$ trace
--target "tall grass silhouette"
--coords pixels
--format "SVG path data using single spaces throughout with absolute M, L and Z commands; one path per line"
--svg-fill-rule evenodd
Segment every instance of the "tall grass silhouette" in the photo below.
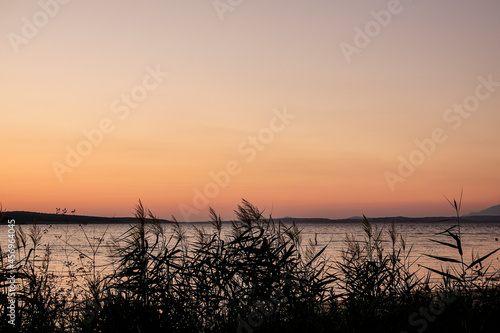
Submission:
M 34 223 L 26 232 L 21 226 L 16 226 L 16 235 L 18 292 L 16 298 L 16 327 L 0 320 L 0 332 L 404 332 L 445 332 L 451 330 L 461 332 L 496 332 L 500 321 L 500 287 L 495 273 L 486 262 L 498 249 L 483 256 L 474 253 L 469 264 L 464 260 L 460 227 L 460 202 L 451 202 L 457 213 L 456 224 L 439 234 L 453 241 L 434 240 L 440 245 L 457 251 L 457 258 L 426 255 L 444 264 L 441 270 L 421 266 L 394 224 L 387 230 L 380 229 L 363 216 L 363 239 L 347 235 L 340 258 L 326 258 L 325 247 L 303 244 L 301 230 L 294 224 L 284 224 L 268 216 L 244 199 L 236 211 L 237 220 L 224 227 L 221 217 L 210 208 L 211 224 L 204 227 L 193 227 L 196 233 L 187 233 L 185 225 L 175 220 L 170 224 L 160 223 L 157 217 L 139 202 L 135 210 L 136 221 L 120 236 L 112 239 L 110 258 L 114 260 L 112 271 L 105 270 L 95 261 L 103 249 L 105 231 L 96 238 L 89 237 L 83 224 L 80 229 L 90 251 L 83 251 L 71 245 L 69 237 L 58 237 L 57 241 L 64 243 L 66 275 L 60 277 L 51 270 L 51 243 L 44 241 L 44 229 Z M 0 243 L 0 316 L 6 318 L 7 309 L 8 267 Z M 443 305 L 436 313 L 435 304 Z M 439 276 L 441 281 L 430 278 Z
M 438 270 L 426 267 L 429 270 L 441 276 L 446 287 L 464 290 L 480 290 L 491 284 L 494 279 L 498 278 L 499 270 L 491 272 L 491 265 L 483 265 L 484 261 L 500 250 L 500 247 L 481 257 L 472 251 L 471 256 L 471 261 L 468 265 L 464 259 L 464 253 L 462 243 L 462 238 L 460 222 L 460 212 L 462 203 L 463 191 L 458 202 L 454 198 L 453 202 L 445 197 L 456 213 L 456 224 L 436 235 L 443 235 L 448 238 L 449 242 L 431 239 L 432 241 L 453 249 L 457 251 L 458 257 L 454 258 L 427 254 L 425 255 L 444 263 L 453 265 L 444 269 Z

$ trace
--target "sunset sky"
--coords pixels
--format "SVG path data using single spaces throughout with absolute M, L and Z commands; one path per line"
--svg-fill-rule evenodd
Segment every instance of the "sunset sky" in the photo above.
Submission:
M 481 210 L 500 203 L 500 19 L 500 1 L 494 0 L 308 1 L 289 0 L 89 1 L 71 0 L 12 1 L 0 0 L 0 89 L 1 131 L 0 202 L 7 211 L 22 210 L 54 213 L 56 207 L 74 209 L 80 215 L 129 216 L 139 199 L 162 219 L 174 216 L 182 221 L 207 220 L 209 204 L 226 219 L 234 218 L 233 211 L 243 197 L 274 216 L 341 218 L 364 214 L 368 216 L 421 216 L 454 214 L 443 196 L 458 197 L 464 189 L 464 213 Z

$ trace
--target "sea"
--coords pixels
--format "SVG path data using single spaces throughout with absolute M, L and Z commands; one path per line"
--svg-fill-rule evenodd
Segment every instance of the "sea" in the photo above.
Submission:
M 45 254 L 44 249 L 48 247 L 50 254 L 50 265 L 48 269 L 58 276 L 67 276 L 70 267 L 73 273 L 87 271 L 90 260 L 95 261 L 96 270 L 102 274 L 116 269 L 116 258 L 112 257 L 113 241 L 121 236 L 130 228 L 129 224 L 48 224 L 37 224 L 41 236 L 36 253 L 29 254 L 40 261 Z M 447 267 L 443 263 L 427 255 L 441 256 L 460 259 L 456 249 L 438 243 L 431 240 L 449 243 L 455 243 L 453 239 L 441 233 L 454 225 L 453 221 L 446 222 L 405 222 L 395 223 L 396 230 L 405 240 L 407 251 L 411 250 L 409 259 L 414 262 L 412 269 L 419 270 L 419 275 L 425 274 L 429 271 L 421 266 L 439 269 Z M 302 246 L 311 246 L 317 251 L 326 246 L 324 257 L 333 262 L 340 260 L 342 251 L 346 249 L 346 235 L 353 236 L 356 241 L 362 241 L 365 237 L 361 222 L 300 222 L 295 224 L 301 232 Z M 464 260 L 467 264 L 493 251 L 500 248 L 500 222 L 473 222 L 460 222 Z M 208 233 L 213 231 L 211 223 L 190 223 L 181 225 L 189 242 L 197 236 L 196 228 L 203 228 Z M 389 251 L 391 247 L 388 231 L 391 226 L 390 222 L 372 223 L 372 227 L 382 232 L 385 250 Z M 3 222 L 0 226 L 0 246 L 4 254 L 8 246 L 8 225 Z M 491 265 L 490 271 L 500 269 L 500 250 L 483 262 L 483 265 Z M 26 249 L 18 249 L 17 258 L 23 258 L 32 246 L 32 241 L 28 236 Z M 28 225 L 16 225 L 16 233 L 23 232 L 28 235 L 32 226 Z M 222 223 L 222 233 L 227 234 L 231 227 L 231 223 Z M 164 224 L 167 234 L 175 232 L 172 224 Z M 292 226 L 289 221 L 284 225 Z M 434 279 L 439 277 L 434 275 Z

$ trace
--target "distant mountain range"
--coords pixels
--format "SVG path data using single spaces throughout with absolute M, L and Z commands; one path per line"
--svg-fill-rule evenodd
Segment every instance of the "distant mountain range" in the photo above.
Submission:
M 500 205 L 495 205 L 497 206 L 493 206 L 479 212 L 472 212 L 466 215 L 467 216 L 500 216 Z
M 42 224 L 79 224 L 83 223 L 92 224 L 131 224 L 136 221 L 134 217 L 103 217 L 76 215 L 71 215 L 53 214 L 18 211 L 12 212 L 5 212 L 3 224 L 9 219 L 15 219 L 17 224 L 31 224 L 34 222 Z M 479 212 L 474 212 L 462 216 L 461 221 L 468 222 L 500 222 L 500 205 L 496 205 Z M 453 220 L 455 217 L 425 217 L 421 218 L 397 216 L 398 217 L 390 217 L 368 218 L 370 222 L 379 223 L 395 222 L 396 223 L 413 223 L 417 222 L 432 223 Z M 286 223 L 296 222 L 294 223 L 360 223 L 363 218 L 359 216 L 343 219 L 313 218 L 296 218 L 288 217 L 274 219 Z M 160 222 L 167 223 L 173 223 L 169 220 L 160 219 Z

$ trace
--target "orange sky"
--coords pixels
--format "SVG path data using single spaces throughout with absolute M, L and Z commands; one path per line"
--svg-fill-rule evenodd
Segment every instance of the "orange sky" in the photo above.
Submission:
M 355 215 L 382 216 L 408 215 L 413 216 L 453 214 L 443 196 L 457 197 L 464 188 L 464 212 L 475 211 L 500 203 L 499 147 L 500 93 L 499 1 L 392 1 L 244 1 L 233 7 L 226 1 L 68 1 L 45 0 L 39 1 L 0 1 L 1 60 L 0 69 L 1 150 L 4 158 L 0 168 L 0 201 L 5 209 L 54 212 L 56 207 L 75 209 L 79 214 L 114 216 L 130 215 L 139 199 L 161 217 L 190 221 L 205 220 L 211 205 L 227 220 L 243 197 L 276 216 L 343 218 Z

